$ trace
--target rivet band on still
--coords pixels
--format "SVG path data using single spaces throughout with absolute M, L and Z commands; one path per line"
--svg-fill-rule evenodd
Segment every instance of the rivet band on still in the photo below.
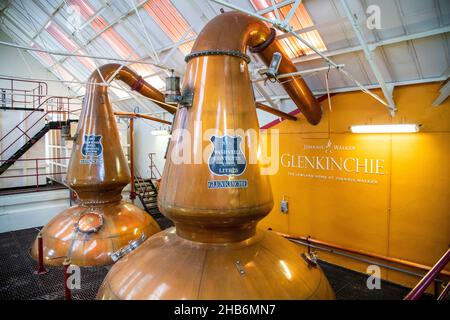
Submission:
M 196 57 L 214 55 L 225 55 L 237 57 L 241 58 L 248 64 L 251 60 L 249 56 L 237 50 L 218 50 L 210 49 L 212 50 L 207 50 L 195 52 L 190 54 L 185 57 L 185 62 L 187 62 Z

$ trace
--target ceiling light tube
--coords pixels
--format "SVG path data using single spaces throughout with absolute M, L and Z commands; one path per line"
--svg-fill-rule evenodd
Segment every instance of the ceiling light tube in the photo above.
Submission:
M 351 133 L 414 133 L 419 132 L 420 125 L 416 124 L 391 124 L 387 125 L 356 125 L 350 126 Z

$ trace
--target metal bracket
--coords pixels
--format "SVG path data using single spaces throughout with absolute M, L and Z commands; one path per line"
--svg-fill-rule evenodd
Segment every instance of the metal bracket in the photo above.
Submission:
M 192 106 L 194 94 L 191 90 L 184 90 L 183 94 L 180 91 L 180 78 L 176 76 L 171 76 L 166 78 L 166 85 L 165 102 L 171 104 L 179 104 L 183 107 L 188 107 Z
M 128 243 L 130 244 L 114 252 L 109 254 L 114 263 L 115 262 L 134 250 L 140 245 L 147 239 L 147 237 L 143 232 L 141 236 L 141 237 Z
M 274 24 L 273 25 L 275 28 L 283 32 L 288 33 L 294 31 L 294 28 L 290 25 L 287 23 L 283 21 L 275 20 Z
M 245 275 L 245 270 L 243 266 L 241 264 L 239 260 L 236 260 L 235 263 L 236 267 L 238 270 L 238 271 L 241 275 Z
M 301 254 L 302 258 L 306 261 L 309 266 L 313 267 L 317 267 L 318 263 L 318 258 L 316 253 L 312 251 L 308 253 L 303 253 Z
M 182 93 L 179 100 L 179 104 L 182 106 L 184 106 L 188 107 L 192 106 L 194 97 L 194 93 L 191 91 L 186 91 Z

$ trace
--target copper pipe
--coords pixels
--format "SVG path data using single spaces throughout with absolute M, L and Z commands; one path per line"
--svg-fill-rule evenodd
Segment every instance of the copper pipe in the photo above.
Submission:
M 134 119 L 132 116 L 130 119 L 129 133 L 130 131 L 130 146 L 129 150 L 130 168 L 130 178 L 131 176 L 130 183 L 131 188 L 130 193 L 130 199 L 133 199 L 132 200 L 136 198 L 135 185 L 135 180 L 134 159 Z
M 275 39 L 275 30 L 269 28 L 265 23 L 258 19 L 242 13 L 232 11 L 220 15 L 215 18 L 215 23 L 208 23 L 199 35 L 195 43 L 191 53 L 207 52 L 213 50 L 217 52 L 219 51 L 236 52 L 244 55 L 248 46 L 252 52 L 258 54 L 268 66 L 274 53 L 278 52 L 283 56 L 279 67 L 278 72 L 282 74 L 296 72 L 298 71 L 292 61 L 286 53 L 281 42 Z M 322 115 L 322 110 L 320 105 L 303 79 L 299 76 L 293 76 L 283 80 L 282 85 L 290 97 L 305 116 L 308 122 L 315 125 L 320 122 Z
M 92 90 L 96 90 L 103 95 L 107 95 L 107 86 L 98 86 L 99 83 L 103 83 L 103 79 L 106 81 L 111 81 L 111 76 L 114 76 L 115 79 L 120 80 L 129 85 L 131 89 L 138 92 L 144 96 L 150 99 L 163 109 L 172 114 L 176 112 L 177 108 L 164 103 L 164 94 L 146 82 L 143 78 L 127 67 L 119 64 L 112 63 L 110 64 L 106 64 L 98 68 L 98 72 L 94 72 L 89 79 L 86 91 Z M 101 73 L 101 77 L 99 73 Z
M 43 239 L 41 234 L 39 233 L 37 238 L 38 242 L 38 269 L 33 273 L 39 275 L 45 274 L 49 271 L 45 268 L 43 260 Z
M 256 103 L 256 108 L 272 114 L 282 118 L 285 119 L 295 121 L 298 119 L 294 116 L 284 112 L 270 107 L 261 103 L 257 102 Z
M 134 118 L 141 118 L 161 123 L 169 125 L 172 125 L 172 123 L 168 121 L 154 117 L 143 114 L 133 113 L 129 112 L 115 111 L 114 115 L 118 116 L 122 116 L 129 117 L 130 119 L 130 163 L 131 179 L 130 184 L 131 188 L 130 195 L 130 199 L 136 199 L 135 185 L 134 176 L 135 176 L 134 171 Z
M 322 110 L 319 103 L 301 76 L 291 76 L 290 77 L 284 78 L 281 84 L 295 104 L 305 117 L 309 123 L 316 125 L 320 122 L 322 115 Z M 284 50 L 282 42 L 275 40 L 266 48 L 260 52 L 257 53 L 268 66 L 275 52 L 280 52 L 282 55 L 282 59 L 278 71 L 281 74 L 285 74 L 299 71 Z
M 172 122 L 155 117 L 150 116 L 148 115 L 136 113 L 126 112 L 118 111 L 114 111 L 114 115 L 118 116 L 122 116 L 132 118 L 141 118 L 153 121 L 158 122 L 163 124 L 172 125 Z
M 178 107 L 172 106 L 164 102 L 164 94 L 144 81 L 144 83 L 143 87 L 139 90 L 137 90 L 139 93 L 149 98 L 160 107 L 165 110 L 171 114 L 175 114 Z
M 402 259 L 389 257 L 379 254 L 357 249 L 351 248 L 336 244 L 304 236 L 295 236 L 279 232 L 271 231 L 288 239 L 299 240 L 309 242 L 313 244 L 320 245 L 343 251 L 365 256 L 382 260 L 406 266 L 426 271 L 430 271 L 431 266 L 421 264 Z M 450 272 L 443 270 L 442 269 L 441 274 L 446 276 L 450 276 Z
M 248 15 L 234 11 L 224 13 L 214 18 L 214 23 L 208 23 L 202 30 L 198 36 L 196 41 L 192 49 L 191 54 L 197 52 L 214 50 L 231 51 L 245 53 L 248 46 L 255 47 L 264 43 L 271 38 L 272 34 L 271 29 L 267 27 L 265 23 Z

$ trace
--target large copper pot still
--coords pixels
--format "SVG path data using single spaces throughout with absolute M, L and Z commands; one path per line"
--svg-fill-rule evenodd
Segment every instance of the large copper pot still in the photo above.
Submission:
M 257 222 L 268 214 L 274 205 L 268 176 L 260 174 L 260 163 L 250 163 L 248 159 L 259 138 L 259 129 L 254 100 L 247 64 L 249 59 L 245 54 L 247 47 L 259 53 L 264 61 L 269 62 L 274 52 L 279 51 L 283 56 L 280 73 L 291 72 L 296 69 L 278 42 L 274 40 L 274 32 L 262 22 L 247 15 L 235 12 L 229 12 L 217 16 L 207 24 L 198 37 L 190 55 L 186 56 L 187 66 L 182 91 L 194 93 L 193 106 L 178 108 L 174 125 L 174 133 L 170 144 L 158 200 L 160 210 L 175 223 L 175 228 L 168 229 L 155 235 L 112 267 L 98 293 L 98 299 L 334 299 L 334 294 L 320 267 L 301 257 L 304 249 L 270 232 L 256 229 Z M 174 162 L 174 155 L 190 134 L 192 141 L 186 151 L 193 158 L 208 148 L 210 157 L 217 148 L 238 153 L 239 146 L 246 159 L 245 166 L 237 166 L 228 174 L 222 175 L 219 171 L 228 167 L 211 165 L 209 161 L 193 164 Z M 303 80 L 297 78 L 284 86 L 309 121 L 314 124 L 320 121 L 321 109 Z M 240 135 L 236 129 L 255 129 L 256 135 Z M 214 128 L 213 132 L 204 141 L 201 133 Z M 187 129 L 179 135 L 174 134 L 178 129 Z M 213 148 L 213 141 L 223 141 Z
M 56 216 L 42 229 L 44 263 L 50 265 L 61 265 L 67 257 L 72 263 L 81 266 L 106 265 L 112 263 L 111 254 L 128 245 L 130 241 L 139 240 L 160 231 L 158 224 L 144 211 L 128 202 L 122 201 L 122 190 L 130 181 L 130 172 L 128 164 L 121 147 L 119 134 L 106 86 L 99 85 L 112 77 L 126 83 L 133 89 L 147 97 L 161 101 L 163 94 L 151 86 L 129 68 L 114 64 L 107 64 L 94 71 L 89 79 L 77 130 L 67 174 L 67 185 L 78 194 L 80 204 L 67 209 Z M 32 247 L 32 255 L 36 260 L 38 256 L 37 239 Z M 160 104 L 164 108 L 171 107 Z

